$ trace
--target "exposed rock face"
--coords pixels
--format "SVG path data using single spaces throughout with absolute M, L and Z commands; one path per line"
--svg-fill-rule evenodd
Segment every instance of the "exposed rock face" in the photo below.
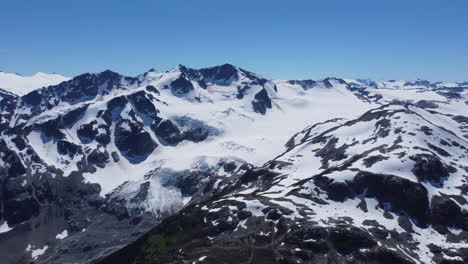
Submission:
M 415 105 L 415 106 L 423 108 L 438 108 L 438 106 L 436 102 L 434 102 L 426 100 L 422 100 L 418 101 Z
M 261 90 L 261 91 L 256 94 L 252 103 L 254 111 L 263 114 L 265 114 L 267 109 L 272 108 L 271 101 L 266 90 L 264 89 Z
M 83 143 L 89 143 L 93 141 L 97 135 L 98 134 L 97 125 L 97 121 L 92 121 L 91 123 L 82 125 L 78 128 L 77 133 Z M 96 125 L 96 129 L 95 127 Z
M 60 154 L 64 155 L 68 155 L 71 157 L 75 156 L 78 152 L 78 154 L 82 154 L 82 150 L 81 146 L 74 144 L 65 140 L 61 140 L 57 142 L 57 150 Z
M 313 80 L 291 80 L 287 82 L 291 84 L 298 84 L 304 88 L 302 89 L 310 89 L 317 85 L 317 82 Z
M 174 121 L 168 119 L 162 120 L 158 125 L 154 124 L 152 127 L 154 132 L 164 143 L 172 145 L 176 145 L 182 141 L 186 140 L 194 142 L 199 142 L 204 140 L 211 134 L 216 135 L 220 131 L 201 122 L 188 118 L 181 118 Z
M 187 93 L 193 90 L 194 90 L 194 88 L 191 82 L 186 79 L 182 77 L 179 78 L 171 82 L 170 87 L 171 87 L 171 91 L 176 95 L 183 94 Z
M 443 184 L 443 181 L 449 177 L 450 173 L 456 171 L 456 169 L 452 167 L 448 167 L 439 160 L 436 156 L 432 155 L 419 154 L 409 158 L 415 161 L 414 167 L 412 171 L 417 176 L 419 181 L 426 181 L 430 182 L 434 184 Z
M 95 149 L 88 155 L 87 159 L 88 163 L 95 165 L 101 168 L 104 168 L 106 163 L 109 161 L 109 155 L 107 151 L 105 150 L 101 152 L 99 149 Z
M 141 127 L 136 124 L 124 119 L 122 119 L 117 122 L 116 126 L 115 135 L 115 143 L 117 148 L 121 151 L 122 155 L 128 158 L 131 162 L 136 163 L 143 161 L 157 146 L 157 143 L 153 141 L 149 133 Z
M 423 226 L 427 225 L 429 214 L 429 207 L 428 194 L 426 188 L 422 185 L 397 176 L 387 175 L 378 175 L 370 173 L 360 172 L 354 178 L 352 184 L 353 191 L 357 194 L 362 194 L 367 197 L 377 198 L 380 203 L 387 204 L 388 209 L 398 214 L 405 214 L 416 220 L 418 225 Z
M 214 83 L 220 85 L 229 85 L 233 82 L 237 81 L 239 78 L 237 74 L 237 68 L 232 65 L 228 64 L 224 64 L 224 65 L 219 66 L 200 70 L 201 75 L 205 78 L 204 82 L 207 83 Z
M 449 197 L 445 196 L 433 196 L 431 203 L 431 220 L 434 225 L 438 225 L 439 229 L 441 227 L 446 232 L 443 228 L 446 227 L 453 227 L 460 228 L 464 230 L 468 230 L 468 211 L 460 209 L 460 206 Z
M 456 115 L 458 116 L 454 116 L 453 119 L 458 122 L 461 123 L 463 123 L 468 124 L 468 117 L 460 115 Z
M 158 125 L 154 127 L 154 130 L 155 134 L 169 144 L 176 144 L 182 141 L 183 139 L 182 133 L 178 126 L 175 124 L 170 120 L 166 119 L 166 120 L 161 121 Z

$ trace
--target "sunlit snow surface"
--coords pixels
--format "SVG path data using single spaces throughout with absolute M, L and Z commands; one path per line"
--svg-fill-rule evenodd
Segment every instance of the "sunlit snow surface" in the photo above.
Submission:
M 35 89 L 46 87 L 51 85 L 55 85 L 65 81 L 69 80 L 70 78 L 63 76 L 59 74 L 48 74 L 39 72 L 31 76 L 24 76 L 13 73 L 0 72 L 0 89 L 5 90 L 17 95 L 23 95 L 28 93 Z
M 6 221 L 5 220 L 1 226 L 0 224 L 0 233 L 5 233 L 13 229 L 9 227 Z
M 31 252 L 31 257 L 34 259 L 38 258 L 39 256 L 43 255 L 48 248 L 48 246 L 46 245 L 43 246 L 43 248 L 37 248 L 33 246 L 30 244 L 29 243 L 26 249 L 27 252 Z

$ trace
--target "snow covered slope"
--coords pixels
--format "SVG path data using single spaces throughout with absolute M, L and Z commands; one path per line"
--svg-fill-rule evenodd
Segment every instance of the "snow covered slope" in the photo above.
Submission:
M 218 195 L 207 201 L 187 207 L 176 216 L 168 219 L 136 242 L 105 259 L 101 263 L 142 263 L 149 259 L 156 263 L 193 262 L 202 259 L 209 263 L 235 262 L 272 263 L 465 263 L 468 259 L 468 215 L 467 188 L 468 160 L 467 135 L 463 131 L 468 123 L 459 128 L 458 118 L 422 109 L 410 104 L 393 103 L 369 111 L 357 118 L 349 121 L 337 119 L 313 125 L 296 134 L 287 144 L 287 151 L 263 166 L 240 174 L 225 185 Z M 459 129 L 450 130 L 433 122 L 438 119 Z M 162 252 L 157 241 L 168 241 Z
M 41 87 L 46 87 L 51 85 L 55 85 L 65 81 L 69 80 L 70 78 L 63 76 L 59 74 L 48 74 L 39 72 L 31 76 L 22 76 L 18 74 L 14 73 L 8 73 L 0 71 L 0 89 L 10 92 L 17 95 L 23 95 Z
M 84 159 L 90 161 L 89 155 L 123 157 L 113 160 L 106 159 L 94 170 L 84 170 L 86 180 L 100 184 L 103 196 L 126 181 L 139 181 L 156 166 L 174 170 L 200 166 L 200 162 L 209 168 L 215 167 L 221 160 L 238 159 L 260 166 L 271 157 L 271 153 L 281 153 L 285 141 L 305 124 L 324 121 L 336 117 L 352 117 L 369 109 L 372 104 L 360 100 L 349 90 L 344 82 L 333 78 L 319 83 L 312 89 L 286 82 L 272 82 L 230 65 L 223 66 L 197 71 L 180 66 L 170 71 L 161 73 L 151 71 L 134 78 L 124 77 L 110 71 L 97 74 L 79 76 L 67 82 L 41 90 L 37 90 L 18 99 L 18 105 L 11 119 L 3 121 L 11 127 L 21 127 L 27 132 L 26 139 L 42 161 L 63 171 L 65 176 L 80 169 L 78 161 Z M 60 145 L 83 147 L 83 152 L 63 154 Z M 141 149 L 131 144 L 140 139 L 147 149 Z M 345 109 L 339 106 L 345 103 L 349 106 Z M 90 90 L 82 89 L 89 84 Z M 129 138 L 138 135 L 142 138 Z M 10 142 L 10 148 L 16 147 Z M 107 175 L 113 175 L 109 181 Z

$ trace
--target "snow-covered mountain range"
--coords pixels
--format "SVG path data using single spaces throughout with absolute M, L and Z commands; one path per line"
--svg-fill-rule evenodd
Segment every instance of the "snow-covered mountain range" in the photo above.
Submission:
M 87 73 L 71 79 L 57 76 L 36 81 L 18 81 L 1 72 L 0 88 L 5 85 L 0 106 L 0 251 L 8 263 L 21 263 L 34 259 L 35 263 L 139 263 L 221 262 L 280 263 L 314 262 L 427 263 L 461 263 L 468 260 L 468 182 L 468 83 L 381 81 L 328 78 L 321 80 L 270 80 L 232 65 L 226 65 L 194 70 L 181 65 L 167 72 L 148 71 L 133 78 L 110 71 L 93 74 Z

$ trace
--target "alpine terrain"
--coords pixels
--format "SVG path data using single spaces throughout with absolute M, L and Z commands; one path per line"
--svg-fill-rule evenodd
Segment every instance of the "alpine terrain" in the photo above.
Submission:
M 181 65 L 164 73 L 152 69 L 133 78 L 110 71 L 83 74 L 70 79 L 57 74 L 50 75 L 42 73 L 29 77 L 0 72 L 0 263 L 98 263 L 102 264 L 131 263 L 468 263 L 468 83 L 416 81 L 380 81 L 328 78 L 321 80 L 271 80 L 229 64 L 209 68 L 193 69 Z

